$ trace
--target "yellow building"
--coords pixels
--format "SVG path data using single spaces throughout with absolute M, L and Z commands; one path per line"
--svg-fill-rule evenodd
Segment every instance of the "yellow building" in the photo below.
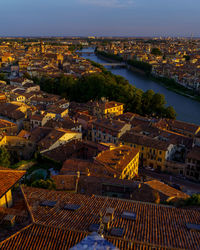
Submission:
M 106 102 L 99 103 L 95 103 L 93 110 L 93 115 L 97 116 L 98 117 L 112 117 L 117 116 L 123 114 L 124 106 L 124 104 L 122 103 L 117 102 L 113 101 L 104 101 Z
M 110 169 L 113 173 L 113 176 L 120 179 L 133 179 L 134 177 L 138 175 L 139 157 L 139 150 L 131 148 L 132 147 L 126 146 L 121 146 L 123 145 L 120 146 L 113 149 L 104 151 L 102 152 L 96 157 L 94 162 L 103 166 L 107 168 L 108 172 Z
M 12 194 L 11 190 L 16 183 L 20 181 L 20 179 L 24 176 L 26 172 L 24 171 L 20 171 L 12 170 L 0 167 L 0 207 L 3 207 L 7 208 L 12 206 L 13 202 L 12 198 Z
M 167 170 L 166 169 L 166 161 L 170 160 L 176 149 L 174 145 L 169 142 L 160 140 L 146 136 L 132 133 L 133 132 L 126 132 L 120 139 L 121 143 L 137 149 L 140 151 L 140 166 L 145 167 L 149 167 L 163 171 Z

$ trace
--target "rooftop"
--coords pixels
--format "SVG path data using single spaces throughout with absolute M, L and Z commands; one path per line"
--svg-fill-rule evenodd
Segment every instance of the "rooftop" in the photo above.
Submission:
M 124 169 L 134 158 L 138 153 L 139 155 L 139 150 L 132 148 L 128 146 L 122 146 L 109 150 L 104 151 L 98 154 L 96 158 L 95 157 L 95 162 L 96 162 L 102 165 L 108 166 L 111 168 L 113 168 L 120 176 Z
M 26 172 L 24 171 L 20 171 L 8 169 L 0 169 L 0 198 L 8 191 L 24 176 Z
M 114 208 L 114 218 L 110 224 L 110 229 L 115 228 L 123 229 L 123 236 L 119 236 L 115 237 L 116 240 L 134 242 L 143 242 L 143 244 L 149 244 L 167 248 L 199 249 L 200 243 L 200 232 L 198 231 L 188 230 L 186 224 L 200 224 L 200 212 L 196 209 L 182 209 L 161 205 L 124 200 L 113 198 L 94 196 L 88 196 L 77 194 L 68 193 L 60 191 L 52 191 L 27 187 L 24 187 L 23 190 L 33 216 L 35 223 L 45 226 L 48 226 L 48 230 L 53 230 L 52 227 L 62 229 L 89 232 L 89 226 L 92 224 L 98 224 L 100 219 L 100 210 L 103 217 L 106 213 L 107 208 Z M 67 204 L 75 204 L 81 206 L 75 211 L 62 209 Z M 44 206 L 40 206 L 40 203 L 46 200 L 56 201 L 56 204 L 52 207 Z M 124 211 L 135 214 L 136 216 L 134 220 L 122 217 Z M 111 237 L 110 230 L 104 233 L 104 237 L 107 238 Z

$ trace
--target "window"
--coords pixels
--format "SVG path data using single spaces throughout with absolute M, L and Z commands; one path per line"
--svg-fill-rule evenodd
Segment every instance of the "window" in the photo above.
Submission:
M 162 153 L 162 151 L 159 151 L 160 156 Z

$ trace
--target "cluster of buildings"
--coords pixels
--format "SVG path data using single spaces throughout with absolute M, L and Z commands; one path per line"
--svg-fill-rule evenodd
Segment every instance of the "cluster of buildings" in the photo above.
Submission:
M 123 103 L 107 100 L 105 97 L 98 101 L 90 101 L 86 103 L 81 103 L 71 102 L 59 96 L 41 91 L 39 86 L 26 79 L 21 80 L 27 83 L 21 84 L 13 81 L 9 84 L 0 84 L 0 91 L 2 94 L 2 99 L 0 107 L 0 145 L 6 147 L 21 159 L 30 159 L 36 151 L 44 154 L 48 154 L 48 158 L 52 158 L 56 157 L 55 150 L 59 151 L 63 147 L 68 149 L 68 144 L 74 141 L 75 145 L 79 141 L 86 142 L 96 149 L 89 158 L 96 157 L 105 149 L 111 150 L 119 147 L 128 146 L 130 152 L 133 149 L 139 152 L 138 163 L 140 167 L 154 169 L 161 172 L 167 172 L 172 174 L 184 176 L 195 181 L 200 181 L 199 158 L 198 160 L 200 141 L 200 126 L 179 121 L 167 119 L 158 119 L 145 117 L 132 113 L 124 113 L 124 107 Z M 137 171 L 130 172 L 126 178 L 132 179 L 137 175 Z M 113 156 L 116 161 L 120 161 L 117 156 Z M 121 172 L 120 179 L 125 177 Z M 74 152 L 76 155 L 76 146 L 74 147 Z M 188 161 L 193 162 L 190 165 Z M 115 164 L 110 162 L 110 165 Z
M 11 41 L 7 40 L 0 43 L 0 65 L 1 71 L 9 73 L 11 80 L 13 77 L 14 81 L 21 81 L 15 78 L 22 76 L 26 73 L 33 77 L 39 77 L 44 76 L 57 77 L 61 75 L 70 75 L 74 77 L 79 77 L 83 75 L 93 73 L 100 72 L 100 69 L 95 67 L 91 65 L 91 63 L 84 59 L 79 57 L 77 54 L 70 50 L 70 46 L 73 44 L 67 44 L 59 42 L 55 44 L 51 43 L 42 41 L 30 42 Z
M 188 194 L 152 177 L 146 176 L 144 170 L 154 171 L 158 174 L 169 173 L 174 176 L 186 178 L 199 183 L 200 179 L 200 126 L 170 119 L 158 119 L 145 117 L 129 112 L 124 112 L 124 104 L 103 98 L 97 101 L 93 100 L 86 103 L 71 102 L 57 95 L 45 93 L 32 81 L 23 77 L 10 77 L 10 84 L 0 81 L 0 149 L 5 147 L 10 154 L 12 164 L 24 160 L 32 160 L 38 154 L 37 161 L 48 163 L 52 167 L 47 169 L 36 169 L 30 165 L 34 171 L 30 174 L 30 168 L 26 171 L 22 165 L 16 170 L 0 166 L 0 249 L 173 249 L 200 249 L 200 212 L 198 207 L 180 208 L 164 205 L 170 201 L 175 202 L 190 198 Z M 38 171 L 42 171 L 49 175 L 55 186 L 53 190 L 46 189 L 33 186 L 33 175 Z M 32 49 L 39 45 L 31 45 Z
M 200 42 L 199 40 L 191 39 L 155 39 L 151 40 L 145 39 L 134 39 L 136 40 L 120 41 L 113 41 L 105 45 L 99 45 L 98 50 L 123 57 L 124 60 L 136 60 L 146 62 L 152 65 L 152 74 L 156 76 L 170 78 L 168 79 L 173 79 L 179 84 L 185 87 L 193 90 L 198 93 L 200 92 L 200 49 L 199 51 Z M 161 52 L 154 54 L 151 50 L 155 48 Z

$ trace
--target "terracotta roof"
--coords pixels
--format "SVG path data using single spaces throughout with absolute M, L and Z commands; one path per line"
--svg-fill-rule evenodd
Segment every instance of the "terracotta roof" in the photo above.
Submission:
M 11 169 L 3 170 L 1 168 L 0 173 L 0 198 L 10 189 L 24 176 L 26 172 L 25 171 L 9 170 Z
M 31 224 L 0 243 L 0 247 L 2 250 L 13 249 L 17 250 L 22 249 L 42 249 L 40 250 L 47 249 L 70 249 L 75 246 L 90 234 L 87 232 L 71 230 L 67 230 L 59 228 L 36 224 Z M 110 236 L 111 237 L 105 236 L 105 239 L 111 243 L 115 246 L 120 249 L 141 249 L 146 250 L 146 249 L 150 250 L 152 249 L 157 250 L 157 249 L 161 250 L 165 249 L 156 245 L 146 244 L 142 242 L 131 241 L 120 239 L 116 237 Z
M 6 120 L 0 119 L 0 128 L 13 127 L 18 126 L 16 124 Z
M 151 181 L 145 182 L 144 184 L 148 185 L 148 186 L 157 191 L 161 193 L 170 198 L 170 197 L 172 198 L 185 199 L 191 197 L 185 193 L 167 185 L 157 180 L 153 180 Z
M 78 125 L 80 124 L 74 121 L 68 117 L 61 119 L 52 119 L 48 121 L 47 122 L 45 125 L 45 127 L 60 128 L 69 129 L 69 130 L 78 127 L 76 126 L 80 126 Z
M 74 153 L 75 154 L 82 150 L 83 146 L 82 142 L 78 140 L 74 140 L 67 142 L 67 143 L 47 152 L 42 153 L 42 155 L 46 156 L 46 157 L 54 160 L 58 162 L 63 162 L 68 158 L 72 157 Z
M 113 176 L 116 172 L 117 171 L 108 166 L 103 166 L 99 164 L 95 163 L 91 161 L 79 159 L 69 159 L 65 161 L 60 171 L 61 174 L 75 174 L 79 171 L 81 175 L 103 176 Z
M 42 121 L 45 116 L 44 114 L 35 114 L 31 116 L 30 119 L 31 120 Z
M 99 119 L 97 120 L 92 122 L 93 126 L 101 127 L 115 131 L 119 132 L 127 123 L 126 123 L 123 121 L 114 120 L 104 119 Z
M 47 149 L 52 145 L 66 133 L 66 132 L 60 130 L 54 129 L 53 129 L 49 132 L 51 133 L 49 133 L 38 143 L 38 147 L 39 146 L 41 151 Z
M 25 228 L 15 234 L 6 240 L 0 243 L 0 248 L 3 249 L 68 249 L 80 242 L 81 240 L 87 236 L 87 232 L 83 232 L 69 231 L 57 228 L 41 225 L 31 224 Z
M 121 136 L 120 141 L 124 142 L 129 143 L 140 145 L 152 148 L 156 148 L 157 149 L 166 151 L 171 143 L 170 141 L 163 141 L 153 138 L 146 136 L 141 134 L 135 133 L 133 131 L 127 132 Z
M 113 198 L 94 196 L 88 196 L 77 194 L 68 193 L 60 191 L 52 191 L 33 188 L 25 187 L 23 189 L 32 214 L 36 223 L 37 223 L 51 227 L 57 227 L 68 230 L 76 230 L 88 232 L 90 224 L 98 224 L 100 219 L 99 215 L 101 210 L 103 217 L 106 213 L 108 207 L 114 208 L 114 218 L 110 224 L 110 228 L 119 228 L 123 229 L 123 236 L 114 237 L 120 240 L 142 242 L 146 244 L 158 245 L 162 248 L 166 248 L 199 249 L 200 245 L 200 232 L 198 231 L 189 230 L 186 225 L 187 223 L 196 224 L 200 224 L 200 211 L 196 209 L 183 209 L 160 205 L 124 200 Z M 55 207 L 50 207 L 40 206 L 40 203 L 46 200 L 56 201 Z M 67 204 L 73 204 L 80 205 L 80 208 L 75 211 L 62 209 Z M 123 218 L 122 213 L 126 211 L 132 212 L 136 216 L 134 220 Z M 110 231 L 104 233 L 105 238 L 110 236 Z
M 104 151 L 98 154 L 99 155 L 95 158 L 95 162 L 96 162 L 102 165 L 107 166 L 113 169 L 116 173 L 118 177 L 120 176 L 123 171 L 131 161 L 135 158 L 138 153 L 139 156 L 139 150 L 128 146 L 121 146 L 113 149 Z
M 55 175 L 51 177 L 54 180 L 56 187 L 57 190 L 62 190 L 75 191 L 76 185 L 77 175 Z
M 115 117 L 115 119 L 119 119 L 119 120 L 128 122 L 132 121 L 133 118 L 134 120 L 135 114 L 130 112 L 127 112 L 125 113 Z
M 181 121 L 168 119 L 162 119 L 157 122 L 156 126 L 169 129 L 169 130 L 176 131 L 180 132 L 180 133 L 185 131 L 195 135 L 199 127 L 198 125 Z
M 31 133 L 30 132 L 25 130 L 21 130 L 17 136 L 24 138 L 28 138 L 27 139 L 29 138 Z

